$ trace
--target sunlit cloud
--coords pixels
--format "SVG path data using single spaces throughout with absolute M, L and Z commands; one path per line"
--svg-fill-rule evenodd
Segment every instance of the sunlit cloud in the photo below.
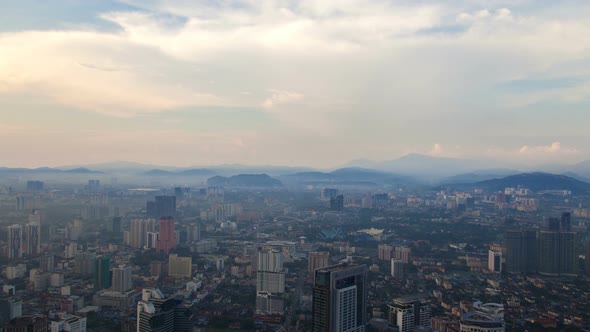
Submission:
M 439 156 L 480 155 L 493 141 L 476 143 L 442 127 L 440 119 L 451 119 L 469 135 L 478 134 L 478 128 L 499 135 L 517 135 L 521 132 L 549 132 L 554 116 L 546 115 L 539 121 L 510 121 L 524 108 L 553 102 L 556 115 L 590 100 L 590 48 L 590 27 L 583 13 L 590 11 L 590 5 L 566 2 L 559 5 L 560 14 L 544 9 L 545 5 L 526 1 L 495 1 L 417 2 L 376 0 L 245 1 L 239 4 L 232 2 L 125 0 L 136 9 L 116 8 L 95 13 L 96 19 L 110 26 L 60 24 L 52 29 L 28 29 L 0 33 L 0 97 L 13 98 L 26 94 L 26 98 L 48 104 L 47 111 L 58 108 L 120 119 L 132 119 L 161 114 L 171 114 L 160 122 L 169 129 L 184 122 L 171 116 L 180 109 L 196 113 L 212 109 L 235 108 L 253 110 L 272 123 L 244 125 L 243 131 L 256 131 L 265 139 L 251 140 L 240 135 L 231 136 L 228 145 L 239 146 L 237 136 L 249 148 L 275 156 L 282 149 L 290 149 L 299 160 L 332 166 L 351 157 L 344 142 L 330 137 L 344 137 L 359 144 L 368 158 L 381 159 L 385 155 L 395 157 L 407 150 L 408 140 L 416 140 L 414 150 Z M 312 157 L 293 140 L 290 146 L 255 146 L 261 142 L 276 141 L 286 135 L 296 138 L 306 136 L 335 153 L 329 156 L 319 151 Z M 554 82 L 573 77 L 576 84 L 553 86 L 549 89 L 505 89 L 512 82 Z M 564 118 L 571 126 L 556 133 L 552 141 L 566 143 L 563 137 L 572 131 L 581 136 L 583 119 Z M 530 156 L 546 153 L 540 146 L 527 144 L 525 153 L 517 143 L 502 156 Z M 584 153 L 573 153 L 562 146 L 552 156 L 576 158 Z M 222 114 L 216 121 L 217 126 L 204 129 L 211 132 L 222 131 L 225 118 Z M 203 136 L 200 143 L 212 147 L 219 142 Z M 440 145 L 429 148 L 430 142 L 443 142 L 445 149 Z M 460 143 L 461 150 L 451 148 Z

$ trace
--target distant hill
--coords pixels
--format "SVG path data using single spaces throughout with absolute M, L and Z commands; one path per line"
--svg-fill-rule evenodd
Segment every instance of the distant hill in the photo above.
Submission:
M 570 166 L 566 167 L 567 172 L 575 173 L 576 174 L 585 177 L 590 177 L 590 160 L 586 160 Z
M 376 170 L 356 167 L 349 167 L 335 170 L 331 172 L 303 172 L 282 176 L 280 180 L 290 184 L 313 185 L 321 185 L 372 186 L 395 185 L 415 185 L 419 183 L 416 180 L 410 177 Z
M 502 178 L 508 176 L 520 173 L 520 172 L 515 170 L 509 169 L 490 169 L 486 170 L 481 170 L 468 173 L 464 173 L 446 178 L 440 181 L 440 184 L 465 184 L 479 182 L 487 180 Z
M 450 187 L 463 188 L 480 188 L 492 191 L 500 191 L 505 189 L 503 188 L 521 186 L 535 191 L 552 190 L 569 190 L 577 194 L 590 192 L 590 183 L 584 182 L 568 176 L 538 172 L 532 173 L 522 173 L 501 178 L 482 181 L 470 184 L 461 184 L 449 185 Z
M 414 176 L 427 177 L 430 179 L 438 179 L 451 176 L 458 174 L 472 172 L 476 170 L 492 167 L 496 167 L 496 165 L 492 165 L 488 162 L 477 160 L 442 157 L 437 157 L 415 153 L 406 155 L 396 159 L 377 162 L 373 162 L 363 159 L 352 161 L 346 165 L 359 166 L 367 165 L 376 170 L 394 173 Z
M 216 174 L 214 171 L 207 169 L 188 169 L 180 171 L 173 171 L 158 169 L 153 169 L 142 173 L 143 175 L 150 176 L 179 176 L 177 177 L 186 176 L 198 176 L 203 177 L 207 176 L 209 177 Z
M 212 177 L 207 180 L 207 185 L 212 186 L 239 187 L 271 188 L 279 188 L 284 185 L 278 180 L 271 177 L 266 174 L 240 174 L 229 177 L 217 176 Z
M 65 170 L 56 168 L 45 167 L 35 168 L 14 168 L 0 167 L 0 175 L 32 175 L 55 174 L 103 174 L 103 172 L 92 170 L 85 168 L 78 168 Z

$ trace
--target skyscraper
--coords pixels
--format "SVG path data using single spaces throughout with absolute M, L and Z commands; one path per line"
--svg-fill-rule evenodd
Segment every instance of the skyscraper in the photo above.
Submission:
M 403 261 L 392 258 L 391 261 L 391 277 L 399 279 L 403 278 L 404 274 L 404 265 Z
M 112 269 L 112 290 L 118 292 L 125 292 L 132 288 L 132 268 L 129 266 L 121 265 Z
M 174 218 L 176 215 L 176 196 L 156 196 L 154 202 L 153 206 L 150 210 L 151 213 L 150 217 L 158 219 L 163 217 L 167 217 Z
M 189 278 L 192 276 L 192 257 L 179 257 L 175 254 L 169 254 L 169 260 L 168 265 L 169 269 L 168 276 L 180 277 Z
M 119 234 L 121 231 L 121 217 L 113 217 L 112 221 L 112 225 L 111 229 L 113 233 Z
M 41 251 L 40 246 L 41 242 L 40 240 L 41 230 L 40 223 L 36 221 L 26 223 L 25 230 L 25 253 L 30 256 L 35 256 L 39 255 Z
M 155 232 L 156 228 L 156 220 L 152 219 L 142 220 L 144 219 L 135 219 L 130 221 L 129 228 L 129 235 L 127 241 L 127 245 L 136 248 L 142 248 L 147 245 L 147 234 L 150 232 Z
M 161 218 L 159 224 L 159 234 L 157 242 L 157 251 L 162 252 L 168 254 L 170 250 L 176 248 L 175 229 L 175 220 L 172 218 Z
M 183 303 L 171 297 L 167 297 L 158 289 L 144 289 L 142 292 L 142 300 L 137 303 L 137 332 L 189 332 L 193 330 L 192 318 L 194 313 L 192 305 Z
M 498 251 L 489 250 L 488 255 L 488 270 L 491 272 L 501 273 L 502 269 L 502 253 Z
M 367 267 L 364 265 L 357 265 L 340 264 L 315 270 L 312 311 L 312 332 L 341 332 L 345 331 L 356 332 L 360 332 L 365 331 L 366 319 L 366 299 Z
M 256 312 L 262 314 L 284 314 L 283 298 L 285 285 L 285 273 L 283 269 L 283 264 L 284 258 L 282 252 L 270 249 L 268 250 L 258 249 L 257 281 Z
M 505 236 L 506 260 L 506 270 L 511 273 L 529 273 L 536 272 L 537 268 L 537 246 L 536 231 L 506 231 Z
M 313 273 L 315 269 L 321 268 L 325 267 L 329 265 L 329 252 L 311 252 L 309 253 L 308 264 L 308 271 L 309 273 Z
M 100 180 L 90 179 L 92 180 L 88 180 L 87 189 L 88 191 L 92 192 L 99 191 L 100 189 Z
M 40 257 L 40 268 L 42 272 L 54 272 L 55 268 L 54 263 L 54 255 L 45 253 L 46 254 Z
M 97 256 L 94 260 L 93 277 L 94 289 L 99 290 L 106 289 L 111 287 L 110 256 Z
M 22 226 L 16 224 L 14 225 L 8 226 L 8 259 L 22 258 L 22 252 L 23 244 L 22 240 L 23 235 Z
M 539 273 L 549 275 L 575 275 L 577 272 L 577 258 L 575 248 L 575 233 L 571 232 L 539 231 L 538 236 L 539 268 L 538 269 Z
M 129 246 L 136 248 L 141 248 L 144 246 L 146 239 L 146 233 L 145 220 L 135 219 L 130 221 L 129 232 Z
M 343 211 L 344 209 L 344 196 L 342 195 L 337 195 L 337 196 L 330 198 L 330 210 L 339 211 Z
M 389 321 L 391 326 L 397 326 L 400 332 L 412 332 L 419 326 L 430 327 L 431 312 L 430 303 L 426 294 L 417 294 L 394 299 L 389 306 Z
M 159 289 L 144 289 L 142 292 L 142 300 L 137 303 L 137 332 L 150 332 L 154 331 L 163 332 L 174 332 L 174 311 L 175 303 L 174 299 L 165 297 Z
M 390 261 L 392 257 L 391 256 L 393 249 L 394 249 L 393 246 L 385 244 L 380 244 L 378 247 L 378 257 L 381 261 L 382 260 Z
M 412 258 L 412 251 L 410 247 L 406 246 L 396 246 L 395 249 L 395 258 L 402 261 L 405 265 L 411 262 Z
M 564 212 L 561 214 L 560 225 L 560 230 L 563 232 L 571 232 L 571 213 L 569 212 Z
M 85 276 L 88 276 L 93 274 L 96 256 L 94 252 L 82 252 L 75 254 L 75 270 L 74 268 L 75 273 Z
M 187 225 L 187 241 L 190 242 L 196 242 L 201 240 L 200 227 L 199 225 L 195 223 L 190 223 L 192 224 Z
M 31 180 L 27 181 L 27 191 L 42 191 L 44 188 L 44 184 L 42 181 L 34 180 Z

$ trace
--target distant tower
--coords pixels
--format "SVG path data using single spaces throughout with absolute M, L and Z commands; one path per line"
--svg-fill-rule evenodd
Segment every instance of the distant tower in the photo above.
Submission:
M 163 332 L 174 332 L 174 311 L 175 303 L 174 299 L 165 297 L 159 289 L 144 289 L 142 295 L 142 300 L 137 303 L 137 332 L 150 332 L 154 331 Z
M 95 290 L 99 290 L 106 289 L 111 287 L 110 259 L 110 256 L 99 256 L 94 259 L 93 277 L 94 287 Z
M 157 241 L 157 251 L 162 252 L 168 254 L 170 250 L 176 248 L 175 229 L 175 219 L 167 217 L 169 218 L 164 218 L 160 219 L 159 226 L 159 237 Z
M 112 290 L 118 292 L 124 292 L 132 288 L 132 268 L 129 266 L 121 265 L 112 269 Z
M 34 180 L 31 180 L 27 181 L 27 191 L 31 192 L 38 191 L 42 191 L 44 188 L 44 184 L 42 181 Z
M 312 316 L 312 332 L 336 332 L 345 331 L 360 332 L 365 331 L 366 321 L 367 272 L 367 267 L 364 265 L 356 265 L 340 264 L 315 270 L 313 293 Z
M 14 225 L 8 226 L 8 258 L 10 259 L 21 258 L 22 256 L 23 241 L 22 240 L 23 235 L 22 226 L 16 224 Z
M 391 275 L 393 278 L 402 279 L 404 275 L 404 265 L 403 261 L 392 258 L 391 261 Z
M 378 247 L 378 258 L 381 260 L 390 261 L 392 257 L 391 256 L 393 250 L 393 246 L 385 244 L 380 244 Z
M 87 189 L 88 191 L 92 192 L 99 191 L 100 189 L 100 180 L 94 180 L 90 179 L 92 180 L 88 180 Z
M 338 195 L 336 196 L 331 198 L 330 201 L 330 210 L 339 211 L 343 211 L 344 209 L 344 196 L 342 195 Z
M 187 278 L 191 278 L 192 274 L 192 257 L 180 257 L 175 254 L 169 254 L 168 267 L 169 268 L 168 273 L 169 276 Z
M 165 217 L 174 218 L 176 215 L 176 196 L 155 196 L 155 207 L 156 213 L 155 218 L 161 218 Z
M 83 276 L 88 276 L 93 275 L 94 268 L 95 264 L 96 255 L 91 252 L 83 252 L 79 253 L 76 253 L 75 258 L 75 273 L 79 274 Z
M 216 263 L 216 267 L 218 272 L 222 272 L 224 269 L 224 259 L 220 257 L 220 258 L 217 259 Z
M 410 247 L 404 246 L 396 246 L 395 249 L 395 258 L 401 260 L 405 264 L 407 264 L 411 262 L 412 258 L 412 251 Z
M 41 230 L 40 223 L 36 221 L 32 222 L 26 223 L 25 230 L 25 251 L 27 255 L 31 256 L 35 256 L 39 255 L 41 251 L 40 246 L 41 243 L 40 238 Z
M 201 237 L 199 224 L 194 223 L 187 225 L 187 241 L 190 242 L 195 242 L 200 241 Z
M 147 236 L 149 232 L 155 232 L 156 226 L 156 221 L 153 219 L 142 220 L 140 219 L 135 219 L 130 221 L 127 244 L 132 247 L 137 248 L 142 248 L 147 245 Z
M 285 272 L 283 269 L 283 263 L 284 257 L 282 252 L 271 250 L 266 250 L 258 249 L 257 276 L 256 312 L 263 314 L 284 314 L 284 307 L 283 298 L 285 286 Z
M 571 213 L 569 212 L 564 212 L 561 214 L 560 225 L 560 230 L 563 232 L 571 232 Z
M 53 272 L 55 271 L 54 260 L 54 255 L 48 254 L 46 254 L 40 257 L 40 268 L 42 272 Z
M 488 255 L 488 270 L 491 272 L 501 273 L 502 271 L 502 253 L 498 251 L 489 250 Z
M 310 273 L 314 273 L 315 269 L 322 268 L 323 268 L 329 265 L 329 253 L 327 252 L 311 252 L 309 253 L 308 264 L 308 272 Z
M 389 322 L 391 326 L 397 326 L 400 332 L 414 332 L 417 326 L 427 327 L 431 327 L 431 313 L 430 302 L 427 295 L 421 294 L 417 294 L 394 299 L 389 306 Z
M 504 244 L 506 249 L 506 271 L 512 273 L 529 273 L 536 272 L 537 268 L 537 259 L 538 255 L 537 250 L 537 240 L 535 231 L 507 231 L 505 234 L 505 240 Z

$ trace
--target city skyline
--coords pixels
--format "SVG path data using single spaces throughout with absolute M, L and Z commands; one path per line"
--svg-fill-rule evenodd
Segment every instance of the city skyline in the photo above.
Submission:
M 0 25 L 0 76 L 0 138 L 12 142 L 1 147 L 3 166 L 18 167 L 56 166 L 122 160 L 183 166 L 235 163 L 334 167 L 358 158 L 387 161 L 411 152 L 435 156 L 517 161 L 526 164 L 590 160 L 589 140 L 585 127 L 590 94 L 588 48 L 590 26 L 587 22 L 590 4 L 577 1 L 543 2 L 521 1 L 345 1 L 269 1 L 235 2 L 87 1 L 62 1 L 43 4 L 28 0 L 2 5 L 6 17 Z

